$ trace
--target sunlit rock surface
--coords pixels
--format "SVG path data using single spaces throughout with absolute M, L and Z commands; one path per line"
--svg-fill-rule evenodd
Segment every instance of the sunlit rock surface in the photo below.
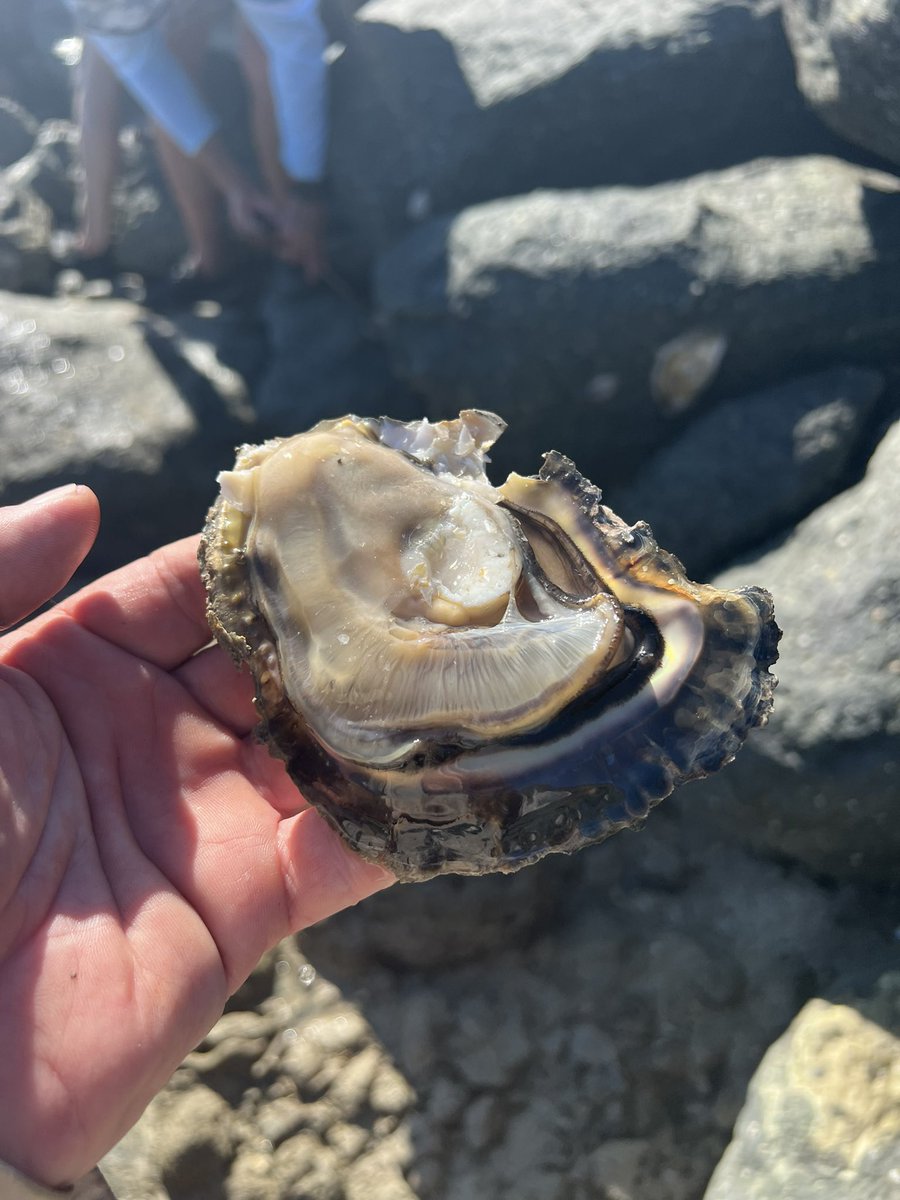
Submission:
M 747 1102 L 736 1125 L 735 1135 L 706 1192 L 705 1200 L 766 1200 L 778 1196 L 799 1200 L 839 1197 L 843 1200 L 894 1200 L 900 1177 L 900 974 L 883 977 L 873 998 L 839 1005 L 822 999 L 811 1000 L 765 1056 L 750 1085 Z
M 895 353 L 900 327 L 900 242 L 895 233 L 900 180 L 830 158 L 769 159 L 650 188 L 535 193 L 468 209 L 458 216 L 432 220 L 395 245 L 378 263 L 375 293 L 396 367 L 442 416 L 465 405 L 489 408 L 508 418 L 510 431 L 494 457 L 500 473 L 526 460 L 530 447 L 577 446 L 578 466 L 605 488 L 635 472 L 649 452 L 665 444 L 707 405 L 773 384 L 798 371 L 855 361 L 888 362 Z M 718 367 L 706 360 L 690 404 L 674 406 L 658 385 L 658 353 L 676 338 L 696 329 L 722 336 L 726 347 Z
M 768 553 L 727 572 L 716 581 L 731 587 L 748 578 L 760 579 L 778 599 L 785 632 L 780 648 L 778 701 L 769 726 L 751 741 L 728 777 L 690 787 L 683 801 L 700 815 L 771 853 L 800 861 L 816 873 L 896 883 L 900 838 L 898 807 L 900 771 L 900 423 L 895 423 L 880 443 L 861 482 L 817 509 Z

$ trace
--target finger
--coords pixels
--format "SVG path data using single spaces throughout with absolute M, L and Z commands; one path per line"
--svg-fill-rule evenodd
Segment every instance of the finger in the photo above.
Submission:
M 225 652 L 217 646 L 210 646 L 186 661 L 176 672 L 176 676 L 198 703 L 216 720 L 241 738 L 249 733 L 260 719 L 253 705 L 254 688 L 249 673 L 240 670 Z
M 324 919 L 395 883 L 395 877 L 385 869 L 368 862 L 349 849 L 315 809 L 310 808 L 281 822 L 279 829 L 279 853 L 288 901 L 288 914 L 292 931 L 297 931 Z
M 95 539 L 100 521 L 99 504 L 93 492 L 84 485 L 70 484 L 39 496 L 23 504 L 0 508 L 0 629 L 6 628 L 27 616 L 61 589 L 84 559 Z
M 191 657 L 212 639 L 205 613 L 206 600 L 197 560 L 198 536 L 194 535 L 164 547 L 102 578 L 65 602 L 62 608 L 87 629 L 122 649 L 166 670 L 172 670 Z

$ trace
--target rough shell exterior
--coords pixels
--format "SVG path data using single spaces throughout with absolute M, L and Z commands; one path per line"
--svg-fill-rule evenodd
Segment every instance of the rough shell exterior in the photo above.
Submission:
M 628 525 L 602 504 L 600 492 L 562 454 L 549 453 L 537 477 L 511 476 L 499 490 L 483 473 L 484 453 L 505 425 L 491 414 L 468 412 L 436 425 L 353 418 L 321 423 L 308 433 L 242 449 L 205 526 L 200 555 L 211 627 L 221 643 L 254 673 L 261 734 L 300 788 L 357 851 L 411 881 L 446 872 L 469 874 L 515 870 L 555 851 L 569 852 L 641 823 L 652 807 L 680 784 L 716 771 L 732 759 L 752 727 L 763 724 L 771 708 L 778 637 L 770 595 L 756 587 L 724 592 L 688 581 L 678 560 L 658 548 L 646 524 Z M 362 546 L 370 535 L 399 540 L 403 553 L 384 542 L 373 556 L 375 576 L 391 563 L 390 585 L 369 586 Z M 498 711 L 472 713 L 458 698 L 476 694 Z M 462 566 L 445 551 L 463 533 L 468 540 Z M 392 683 L 368 686 L 365 676 L 375 662 Z M 486 549 L 492 557 L 473 585 L 470 566 Z M 399 646 L 404 665 L 389 670 L 381 657 Z M 564 659 L 572 647 L 587 647 L 577 663 Z M 439 517 L 420 520 L 422 507 Z

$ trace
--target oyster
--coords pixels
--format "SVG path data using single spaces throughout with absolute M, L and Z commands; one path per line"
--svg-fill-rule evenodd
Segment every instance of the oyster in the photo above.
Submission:
M 756 587 L 728 593 L 687 581 L 677 559 L 658 549 L 646 524 L 628 525 L 602 504 L 600 492 L 561 453 L 549 452 L 537 477 L 510 476 L 500 488 L 489 484 L 484 457 L 506 424 L 490 412 L 464 411 L 457 419 L 434 424 L 351 417 L 321 422 L 307 433 L 240 449 L 234 469 L 220 474 L 221 495 L 210 512 L 199 550 L 212 630 L 237 661 L 248 663 L 255 679 L 261 733 L 303 792 L 357 851 L 406 879 L 515 870 L 553 851 L 571 851 L 638 822 L 679 784 L 710 773 L 732 759 L 751 727 L 765 723 L 771 704 L 778 633 L 769 594 Z

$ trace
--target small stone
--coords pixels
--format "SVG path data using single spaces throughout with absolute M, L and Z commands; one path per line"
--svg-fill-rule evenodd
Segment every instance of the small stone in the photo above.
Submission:
M 600 1200 L 643 1200 L 638 1190 L 642 1175 L 642 1162 L 648 1151 L 648 1142 L 642 1138 L 611 1139 L 589 1155 L 585 1164 L 585 1173 L 593 1194 Z
M 343 1162 L 349 1162 L 359 1157 L 365 1149 L 370 1139 L 369 1131 L 362 1126 L 341 1122 L 337 1122 L 328 1129 L 325 1136 L 327 1142 Z
M 223 1098 L 205 1086 L 198 1084 L 172 1097 L 165 1124 L 161 1130 L 157 1150 L 161 1178 L 173 1200 L 192 1200 L 213 1195 L 218 1187 L 220 1191 L 224 1186 L 231 1159 L 234 1135 L 231 1111 Z
M 295 1133 L 302 1127 L 304 1120 L 304 1106 L 295 1097 L 285 1096 L 271 1101 L 261 1107 L 256 1118 L 256 1123 L 260 1133 L 276 1146 Z
M 416 1101 L 416 1093 L 397 1069 L 388 1063 L 384 1063 L 378 1071 L 373 1081 L 369 1098 L 371 1106 L 375 1112 L 385 1114 L 402 1114 Z
M 238 1155 L 233 1165 L 226 1184 L 225 1193 L 227 1200 L 280 1200 L 281 1193 L 279 1183 L 273 1172 L 273 1163 L 272 1156 L 256 1151 L 245 1151 Z
M 370 1088 L 381 1063 L 383 1053 L 379 1047 L 371 1046 L 366 1048 L 348 1062 L 340 1071 L 327 1094 L 327 1101 L 345 1120 L 354 1117 L 368 1101 Z
M 483 1150 L 496 1139 L 500 1132 L 501 1124 L 501 1114 L 494 1095 L 482 1095 L 466 1107 L 463 1119 L 463 1135 L 467 1148 L 475 1153 Z
M 353 1050 L 368 1040 L 371 1034 L 368 1024 L 358 1012 L 348 1006 L 339 1011 L 320 1016 L 304 1027 L 303 1032 L 306 1039 L 319 1046 L 325 1054 L 330 1055 Z

